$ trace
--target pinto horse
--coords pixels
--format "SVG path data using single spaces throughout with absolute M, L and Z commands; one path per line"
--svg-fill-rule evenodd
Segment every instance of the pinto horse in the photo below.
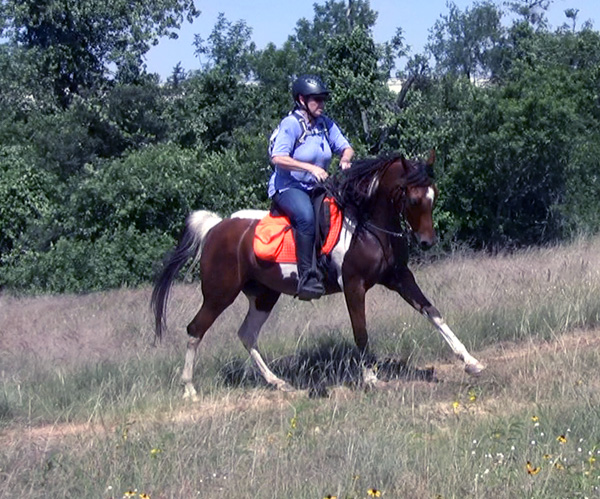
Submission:
M 464 362 L 466 373 L 477 375 L 485 367 L 469 353 L 419 287 L 408 267 L 409 234 L 426 250 L 436 242 L 432 211 L 438 191 L 433 181 L 433 164 L 436 156 L 433 150 L 427 162 L 409 160 L 399 156 L 361 160 L 329 182 L 328 190 L 344 213 L 343 228 L 338 242 L 332 251 L 326 271 L 326 294 L 343 292 L 352 324 L 354 339 L 363 359 L 368 359 L 368 339 L 365 316 L 365 294 L 377 283 L 397 292 L 413 307 L 427 318 L 442 335 L 456 355 Z M 192 380 L 195 356 L 202 338 L 218 316 L 243 292 L 249 300 L 249 310 L 237 334 L 266 381 L 280 390 L 294 390 L 291 386 L 271 371 L 259 351 L 257 341 L 260 330 L 282 293 L 294 295 L 297 288 L 297 269 L 295 264 L 282 264 L 258 259 L 253 252 L 253 237 L 258 220 L 246 211 L 223 220 L 215 214 L 205 211 L 196 211 L 189 215 L 179 244 L 165 260 L 151 296 L 156 324 L 156 335 L 160 339 L 166 326 L 166 307 L 173 280 L 188 261 L 193 258 L 192 267 L 199 262 L 204 301 L 200 309 L 187 328 L 189 338 L 182 377 L 186 397 L 195 397 L 196 393 Z M 365 365 L 363 369 L 364 383 L 377 383 L 374 370 Z

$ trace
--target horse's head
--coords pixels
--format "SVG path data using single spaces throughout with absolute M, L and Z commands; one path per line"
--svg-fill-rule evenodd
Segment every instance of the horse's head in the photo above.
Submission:
M 329 190 L 343 210 L 348 210 L 358 223 L 393 236 L 400 236 L 407 230 L 411 231 L 422 248 L 427 249 L 437 242 L 433 224 L 432 213 L 437 194 L 437 190 L 433 181 L 433 164 L 435 160 L 435 154 L 433 150 L 427 162 L 408 160 L 400 156 L 372 158 L 357 161 L 329 186 Z
M 385 172 L 380 181 L 380 186 L 389 197 L 396 213 L 405 221 L 422 249 L 429 249 L 435 244 L 437 239 L 434 227 L 432 212 L 438 193 L 437 189 L 433 181 L 433 165 L 435 161 L 435 151 L 432 150 L 429 159 L 425 162 L 414 160 L 408 160 L 403 157 L 398 158 Z

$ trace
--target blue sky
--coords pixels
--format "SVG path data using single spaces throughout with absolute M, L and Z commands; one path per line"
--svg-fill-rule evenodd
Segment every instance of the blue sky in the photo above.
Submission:
M 233 22 L 243 19 L 252 30 L 252 40 L 260 50 L 271 41 L 278 47 L 282 45 L 290 34 L 293 34 L 297 21 L 303 17 L 312 20 L 314 14 L 313 3 L 325 4 L 324 0 L 196 0 L 196 6 L 202 13 L 192 24 L 186 23 L 179 32 L 179 38 L 175 40 L 164 39 L 146 55 L 147 68 L 151 72 L 160 74 L 163 81 L 170 75 L 174 66 L 180 61 L 185 71 L 200 69 L 200 62 L 194 54 L 193 42 L 195 33 L 205 39 L 209 36 L 215 24 L 219 13 L 223 12 L 228 21 Z M 411 53 L 420 53 L 427 42 L 429 31 L 441 15 L 448 13 L 447 0 L 370 0 L 370 7 L 378 13 L 378 19 L 373 31 L 375 41 L 379 42 L 390 41 L 398 27 L 403 29 L 405 41 L 411 48 Z M 557 27 L 567 21 L 563 11 L 569 8 L 579 9 L 578 20 L 579 26 L 586 20 L 591 20 L 594 24 L 595 29 L 599 29 L 600 13 L 600 0 L 553 0 L 548 16 L 552 26 Z M 453 0 L 455 4 L 462 10 L 473 6 L 474 0 Z

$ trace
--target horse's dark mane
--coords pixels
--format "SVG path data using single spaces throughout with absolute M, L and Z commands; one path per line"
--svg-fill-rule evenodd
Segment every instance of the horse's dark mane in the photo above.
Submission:
M 344 210 L 350 209 L 357 215 L 364 213 L 364 207 L 370 200 L 374 190 L 373 185 L 378 182 L 387 167 L 402 158 L 399 153 L 354 161 L 351 168 L 340 172 L 340 174 L 332 178 L 326 185 L 329 194 L 334 197 L 339 206 Z M 432 177 L 431 172 L 424 163 L 417 161 L 405 160 L 408 170 L 404 179 L 404 186 L 422 186 L 426 187 L 432 185 Z

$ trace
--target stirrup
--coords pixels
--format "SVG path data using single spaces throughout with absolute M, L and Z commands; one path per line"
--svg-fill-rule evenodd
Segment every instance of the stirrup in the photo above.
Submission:
M 310 275 L 310 274 L 299 280 L 296 296 L 299 300 L 308 301 L 319 298 L 325 294 L 325 288 L 321 280 L 314 274 Z

